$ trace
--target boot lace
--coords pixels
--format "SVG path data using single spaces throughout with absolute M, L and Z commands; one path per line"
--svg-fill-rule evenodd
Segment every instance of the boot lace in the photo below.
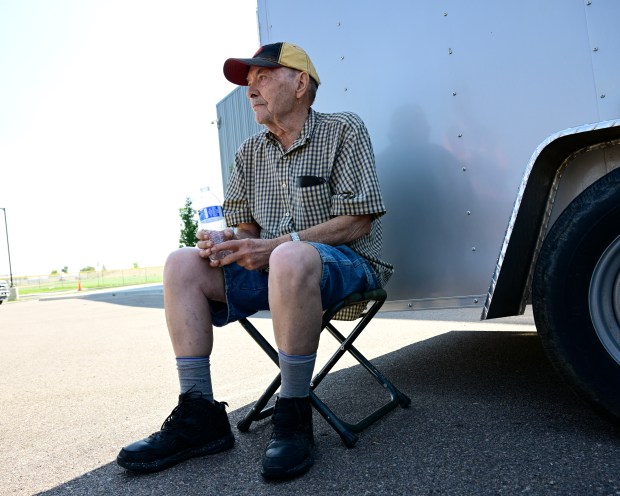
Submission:
M 192 414 L 197 408 L 196 402 L 194 400 L 202 397 L 201 393 L 192 391 L 193 387 L 180 396 L 179 402 L 162 424 L 161 431 L 175 429 L 183 419 Z

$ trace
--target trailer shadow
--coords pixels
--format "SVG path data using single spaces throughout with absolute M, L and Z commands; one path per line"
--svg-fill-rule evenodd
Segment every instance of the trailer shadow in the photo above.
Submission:
M 114 304 L 119 305 L 143 308 L 153 308 L 164 309 L 163 285 L 157 285 L 151 286 L 132 288 L 120 288 L 98 292 L 80 294 L 71 297 L 89 301 Z
M 545 357 L 536 333 L 504 332 L 454 331 L 411 345 L 375 359 L 374 363 L 404 392 L 412 398 L 411 408 L 398 408 L 362 434 L 354 449 L 347 449 L 327 424 L 315 414 L 315 432 L 318 447 L 315 467 L 302 479 L 275 484 L 264 482 L 258 473 L 262 451 L 270 431 L 267 420 L 257 423 L 245 434 L 236 433 L 237 443 L 233 450 L 206 458 L 191 460 L 162 473 L 143 476 L 133 476 L 111 463 L 41 494 L 49 495 L 80 494 L 273 494 L 276 490 L 288 494 L 486 494 L 531 492 L 535 494 L 613 494 L 620 489 L 617 477 L 620 467 L 620 434 L 617 428 L 604 421 L 578 400 L 556 374 Z M 352 420 L 376 407 L 379 396 L 386 395 L 359 365 L 330 374 L 316 391 L 337 413 Z M 240 420 L 250 405 L 231 412 L 231 423 Z

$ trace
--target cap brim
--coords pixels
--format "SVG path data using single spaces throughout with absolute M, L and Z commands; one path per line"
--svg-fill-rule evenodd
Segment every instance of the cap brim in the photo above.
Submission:
M 231 58 L 225 61 L 223 70 L 226 78 L 235 85 L 246 86 L 248 85 L 247 79 L 248 71 L 251 66 L 270 67 L 282 67 L 280 64 L 260 58 L 241 59 Z

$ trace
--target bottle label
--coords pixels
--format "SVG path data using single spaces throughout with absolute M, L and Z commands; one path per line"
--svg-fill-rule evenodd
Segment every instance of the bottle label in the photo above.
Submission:
M 222 206 L 210 206 L 203 208 L 199 211 L 200 223 L 207 223 L 211 221 L 222 219 L 224 216 Z

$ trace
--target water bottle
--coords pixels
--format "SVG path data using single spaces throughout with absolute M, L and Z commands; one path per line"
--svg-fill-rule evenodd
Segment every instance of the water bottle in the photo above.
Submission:
M 216 195 L 215 196 L 208 186 L 201 188 L 199 215 L 199 230 L 210 230 L 210 239 L 217 245 L 225 240 L 223 230 L 227 228 L 222 207 Z M 213 260 L 220 259 L 230 253 L 229 251 L 217 253 L 217 256 L 211 256 L 210 259 Z

